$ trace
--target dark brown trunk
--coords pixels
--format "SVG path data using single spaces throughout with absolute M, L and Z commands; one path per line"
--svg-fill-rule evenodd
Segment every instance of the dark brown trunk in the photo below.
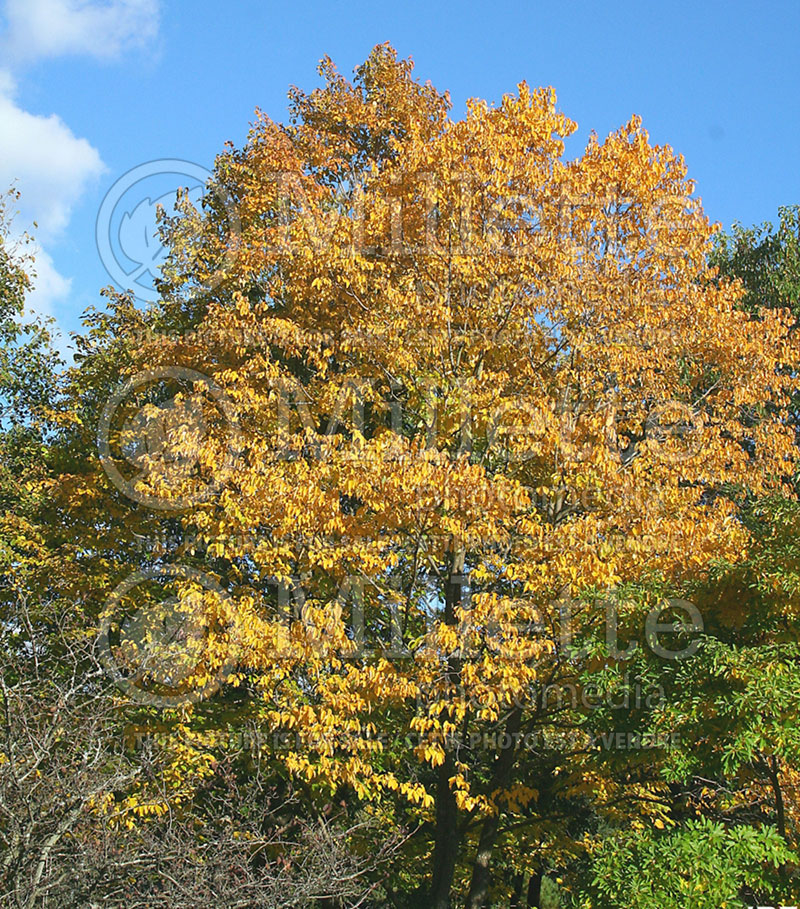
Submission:
M 779 834 L 785 839 L 786 837 L 786 830 L 785 807 L 780 783 L 779 766 L 777 759 L 773 756 L 768 764 L 769 770 L 769 774 L 774 794 L 776 815 L 776 823 Z
M 482 828 L 465 909 L 481 909 L 486 904 L 490 882 L 490 864 L 500 824 L 499 812 L 486 818 Z M 492 778 L 491 791 L 506 788 L 510 780 L 515 758 L 515 738 L 521 727 L 521 709 L 515 708 L 511 713 L 504 729 L 508 740 L 508 747 L 502 748 L 496 760 Z
M 522 902 L 522 894 L 524 883 L 524 874 L 517 874 L 514 878 L 514 887 L 510 902 L 510 909 L 520 909 Z
M 466 903 L 466 909 L 483 909 L 488 897 L 490 878 L 490 863 L 499 826 L 499 818 L 496 814 L 485 820 L 482 828 L 475 860 L 470 887 Z
M 543 874 L 541 871 L 530 874 L 527 897 L 527 903 L 528 909 L 541 909 L 541 893 Z
M 458 855 L 460 834 L 458 822 L 458 812 L 455 795 L 449 782 L 456 773 L 453 753 L 449 743 L 445 742 L 445 759 L 437 771 L 436 804 L 435 813 L 436 823 L 430 903 L 431 909 L 450 909 L 452 885 Z M 444 623 L 455 626 L 457 620 L 457 610 L 461 603 L 464 565 L 464 550 L 454 548 L 451 570 L 445 590 L 445 606 Z M 448 680 L 457 685 L 460 667 L 455 659 L 449 659 L 447 673 Z
M 780 763 L 776 757 L 772 756 L 767 762 L 768 772 L 773 790 L 775 803 L 776 823 L 778 832 L 785 841 L 787 837 L 785 808 L 780 779 Z M 779 878 L 783 887 L 788 886 L 788 869 L 785 863 L 781 863 L 778 869 Z
M 430 902 L 432 909 L 450 909 L 452 884 L 459 850 L 458 812 L 455 797 L 450 785 L 450 778 L 456 774 L 452 754 L 448 751 L 444 762 L 438 769 L 436 801 L 436 827 L 434 847 L 434 858 Z

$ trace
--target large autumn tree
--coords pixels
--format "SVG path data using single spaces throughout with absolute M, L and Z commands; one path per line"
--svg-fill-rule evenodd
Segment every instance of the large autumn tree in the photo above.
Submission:
M 494 107 L 476 99 L 454 120 L 448 96 L 413 79 L 411 64 L 380 44 L 349 82 L 323 59 L 321 87 L 308 94 L 293 88 L 288 125 L 259 114 L 245 146 L 219 155 L 204 206 L 162 222 L 169 251 L 156 307 L 143 314 L 119 296 L 86 342 L 74 386 L 84 420 L 100 424 L 100 455 L 66 486 L 91 543 L 83 554 L 89 571 L 109 587 L 93 591 L 106 645 L 148 708 L 166 706 L 164 722 L 193 737 L 187 779 L 200 779 L 229 746 L 231 727 L 255 728 L 252 760 L 267 762 L 313 804 L 332 799 L 364 808 L 383 825 L 416 831 L 382 891 L 395 905 L 482 906 L 529 893 L 532 906 L 545 869 L 571 865 L 602 825 L 661 829 L 672 820 L 662 747 L 609 758 L 595 737 L 615 730 L 615 715 L 583 698 L 589 683 L 605 692 L 623 658 L 607 639 L 610 627 L 638 635 L 650 677 L 691 649 L 694 625 L 665 644 L 652 623 L 687 619 L 687 605 L 661 606 L 705 581 L 716 562 L 736 563 L 749 546 L 750 530 L 740 518 L 741 496 L 792 495 L 796 440 L 782 408 L 796 386 L 797 351 L 789 314 L 779 309 L 744 311 L 739 284 L 710 280 L 708 261 L 712 232 L 679 154 L 651 143 L 638 117 L 568 162 L 563 143 L 577 127 L 556 108 L 554 91 L 521 85 Z M 132 588 L 115 586 L 147 560 L 114 541 L 146 538 L 162 525 L 149 566 L 182 565 L 176 599 L 199 623 L 190 666 L 138 673 L 102 598 L 116 611 Z M 775 854 L 773 838 L 756 833 L 755 861 Z M 627 730 L 653 729 L 654 719 L 626 713 Z

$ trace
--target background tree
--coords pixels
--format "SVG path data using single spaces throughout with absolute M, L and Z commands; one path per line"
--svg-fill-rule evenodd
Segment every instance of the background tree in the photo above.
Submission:
M 674 850 L 677 832 L 685 848 L 705 852 L 710 828 L 693 823 L 698 814 L 743 836 L 778 834 L 783 842 L 797 845 L 796 729 L 798 708 L 794 694 L 799 680 L 797 676 L 797 505 L 793 496 L 754 496 L 739 488 L 736 493 L 750 537 L 748 551 L 734 564 L 722 560 L 691 596 L 702 607 L 705 634 L 696 658 L 659 674 L 666 696 L 651 718 L 655 728 L 674 730 L 678 742 L 660 768 L 670 782 L 671 804 L 669 822 L 676 827 L 657 836 L 647 848 Z M 740 306 L 755 315 L 765 308 L 785 308 L 796 315 L 799 300 L 797 206 L 780 208 L 778 228 L 769 224 L 747 229 L 736 223 L 730 235 L 718 233 L 709 259 L 719 281 L 740 281 L 743 291 Z M 660 883 L 622 870 L 622 864 L 631 860 L 624 831 L 605 830 L 596 842 L 595 864 L 586 879 L 614 881 L 621 872 L 646 900 L 653 899 L 652 888 L 662 887 L 661 902 L 671 888 L 678 895 L 688 885 L 663 854 L 651 863 L 660 873 Z M 770 884 L 742 886 L 742 876 L 732 869 L 734 851 L 726 847 L 712 862 L 717 871 L 739 884 L 728 888 L 750 904 L 768 902 L 788 903 L 796 899 L 797 885 L 786 855 L 780 863 L 780 875 Z M 604 895 L 595 887 L 591 896 L 584 892 L 585 905 L 604 905 L 624 897 Z M 789 425 L 797 426 L 796 395 L 784 402 L 783 412 Z M 721 885 L 705 884 L 710 899 L 721 899 Z M 616 871 L 608 864 L 610 855 L 627 856 Z
M 800 299 L 800 206 L 780 206 L 777 228 L 769 223 L 747 228 L 736 222 L 730 234 L 718 233 L 710 263 L 716 266 L 722 278 L 742 280 L 745 290 L 743 305 L 756 312 L 760 307 L 787 308 L 796 314 Z

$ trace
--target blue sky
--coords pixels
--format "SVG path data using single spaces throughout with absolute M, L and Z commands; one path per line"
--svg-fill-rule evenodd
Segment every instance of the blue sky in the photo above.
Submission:
M 284 119 L 289 84 L 309 89 L 317 85 L 316 63 L 326 53 L 348 75 L 374 45 L 387 40 L 415 62 L 417 76 L 451 92 L 456 117 L 471 95 L 497 101 L 524 79 L 532 86 L 553 85 L 562 110 L 580 125 L 567 154 L 578 155 L 591 129 L 604 136 L 638 112 L 655 143 L 668 143 L 684 155 L 708 215 L 728 228 L 735 219 L 747 224 L 776 218 L 778 205 L 800 203 L 800 0 L 674 0 L 668 3 L 644 0 L 444 2 L 440 0 L 370 3 L 165 0 L 0 0 L 0 186 L 15 180 L 24 197 L 16 227 L 38 221 L 39 285 L 32 301 L 37 309 L 53 314 L 64 331 L 77 329 L 83 309 L 100 303 L 99 288 L 112 282 L 96 246 L 95 227 L 104 197 L 125 172 L 158 159 L 180 159 L 194 164 L 196 174 L 209 167 L 227 139 L 241 145 L 257 105 L 275 119 Z M 169 173 L 132 185 L 114 212 L 132 219 L 137 195 L 150 200 L 194 179 Z

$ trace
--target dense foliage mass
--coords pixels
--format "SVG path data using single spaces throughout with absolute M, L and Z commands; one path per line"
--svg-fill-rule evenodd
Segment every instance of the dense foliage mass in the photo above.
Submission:
M 566 161 L 563 142 L 576 128 L 556 107 L 554 92 L 521 84 L 495 107 L 473 99 L 454 121 L 448 96 L 413 79 L 411 64 L 380 44 L 348 82 L 326 57 L 317 90 L 291 89 L 288 125 L 258 114 L 245 147 L 221 153 L 199 211 L 184 197 L 160 226 L 168 251 L 156 304 L 141 310 L 128 295 L 108 291 L 106 309 L 88 314 L 74 367 L 60 372 L 43 326 L 22 324 L 27 265 L 6 238 L 0 252 L 2 458 L 0 540 L 3 731 L 0 752 L 0 895 L 15 906 L 434 906 L 714 907 L 796 899 L 800 797 L 797 481 L 800 249 L 796 208 L 781 210 L 781 226 L 717 238 L 673 149 L 652 145 L 638 118 Z

